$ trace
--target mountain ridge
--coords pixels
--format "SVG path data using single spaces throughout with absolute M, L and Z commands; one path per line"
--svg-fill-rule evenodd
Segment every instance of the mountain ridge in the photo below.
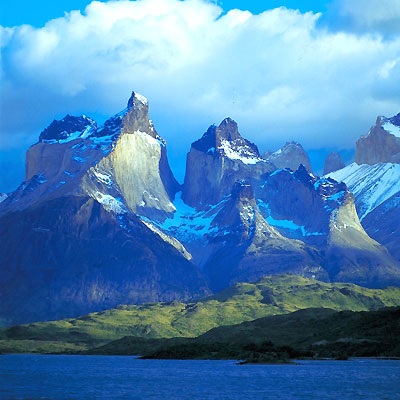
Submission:
M 4 320 L 37 318 L 50 319 L 54 316 L 72 316 L 117 305 L 124 296 L 131 302 L 187 299 L 207 293 L 209 289 L 220 290 L 238 281 L 255 281 L 265 274 L 288 272 L 329 281 L 348 281 L 372 287 L 400 284 L 400 263 L 389 254 L 386 248 L 368 236 L 358 218 L 353 196 L 345 184 L 326 177 L 318 178 L 302 164 L 295 170 L 277 167 L 260 156 L 257 146 L 241 136 L 236 122 L 227 117 L 218 126 L 212 125 L 189 149 L 184 185 L 178 185 L 169 166 L 166 142 L 158 133 L 149 117 L 149 102 L 142 95 L 132 92 L 126 107 L 99 127 L 91 118 L 67 116 L 59 121 L 54 121 L 39 136 L 39 141 L 27 151 L 27 180 L 0 203 L 0 267 L 3 272 L 0 281 L 4 305 L 0 315 Z M 100 283 L 93 292 L 102 294 L 83 303 L 81 295 L 91 281 Z M 23 303 L 17 293 L 24 293 L 30 301 Z M 288 147 L 303 151 L 301 145 L 288 143 Z M 87 249 L 79 242 L 85 238 Z

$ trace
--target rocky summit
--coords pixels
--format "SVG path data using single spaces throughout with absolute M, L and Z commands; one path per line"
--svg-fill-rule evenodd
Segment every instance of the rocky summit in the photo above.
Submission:
M 323 174 L 324 175 L 326 175 L 332 172 L 334 172 L 341 169 L 345 167 L 345 165 L 339 153 L 337 152 L 332 152 L 327 155 L 324 165 Z
M 398 245 L 400 212 L 398 207 L 400 195 L 400 152 L 400 113 L 392 118 L 378 117 L 376 124 L 370 130 L 368 134 L 361 137 L 356 144 L 356 162 L 348 166 L 327 175 L 335 180 L 344 182 L 354 195 L 356 209 L 365 230 L 371 237 L 386 247 L 396 259 L 400 261 L 400 246 Z
M 382 116 L 378 116 L 376 123 L 369 131 L 366 135 L 360 137 L 356 144 L 355 162 L 358 164 L 367 164 L 372 165 L 378 163 L 400 163 L 400 114 L 398 114 L 390 119 Z
M 300 143 L 294 142 L 287 142 L 283 147 L 278 150 L 274 152 L 267 151 L 263 154 L 263 158 L 269 161 L 274 164 L 277 168 L 281 169 L 286 168 L 290 169 L 294 171 L 298 169 L 300 165 L 303 165 L 308 171 L 312 172 L 312 168 L 310 160 L 308 155 Z
M 276 152 L 261 156 L 256 145 L 241 136 L 236 122 L 226 117 L 219 126 L 211 125 L 200 139 L 193 143 L 187 156 L 186 172 L 183 186 L 176 181 L 169 166 L 166 142 L 158 133 L 149 116 L 149 105 L 146 98 L 133 91 L 125 108 L 101 125 L 87 116 L 69 116 L 54 122 L 39 135 L 39 141 L 28 149 L 26 160 L 26 179 L 15 191 L 0 196 L 0 321 L 2 325 L 76 316 L 125 304 L 189 299 L 206 295 L 240 281 L 252 282 L 267 274 L 289 273 L 327 281 L 350 282 L 374 288 L 400 284 L 399 248 L 397 241 L 399 163 L 353 164 L 321 178 L 312 174 L 308 156 L 298 143 L 288 143 Z M 374 135 L 392 136 L 398 122 L 396 118 L 379 122 Z M 372 153 L 368 139 L 359 155 Z M 332 156 L 334 167 L 340 168 L 337 157 Z
M 252 179 L 274 170 L 274 166 L 260 156 L 257 146 L 242 137 L 239 133 L 237 123 L 230 118 L 226 118 L 219 126 L 211 125 L 205 134 L 198 140 L 193 143 L 187 157 L 186 171 L 182 197 L 188 205 L 198 208 L 203 208 L 208 205 L 217 203 L 230 194 L 235 181 L 243 179 Z
M 208 294 L 207 283 L 198 268 L 189 261 L 190 257 L 177 240 L 149 227 L 142 218 L 162 219 L 176 211 L 171 201 L 179 187 L 169 167 L 165 142 L 157 133 L 148 116 L 148 102 L 143 96 L 133 93 L 126 108 L 98 127 L 90 118 L 66 116 L 63 120 L 53 122 L 40 136 L 40 140 L 28 150 L 26 162 L 27 179 L 0 204 L 0 259 L 2 273 L 0 277 L 1 293 L 0 319 L 6 324 L 71 316 L 111 307 L 121 303 L 135 303 L 186 298 Z

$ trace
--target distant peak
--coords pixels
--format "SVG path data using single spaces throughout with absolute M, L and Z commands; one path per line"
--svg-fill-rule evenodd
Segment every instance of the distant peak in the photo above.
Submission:
M 135 104 L 140 103 L 145 106 L 149 105 L 148 104 L 148 101 L 146 97 L 136 92 L 132 91 L 131 97 L 129 99 L 127 104 L 127 108 L 129 109 L 133 107 L 134 107 Z
M 331 151 L 326 158 L 324 166 L 323 175 L 326 175 L 330 173 L 341 169 L 345 167 L 345 165 L 339 153 L 335 151 Z
M 279 169 L 289 168 L 293 171 L 297 170 L 301 163 L 308 171 L 312 171 L 311 163 L 308 155 L 301 144 L 295 141 L 286 142 L 281 148 L 274 152 L 265 152 L 263 156 L 265 159 L 270 161 Z
M 286 142 L 284 146 L 285 147 L 294 146 L 303 148 L 301 144 L 299 142 L 293 141 L 289 141 L 291 142 Z

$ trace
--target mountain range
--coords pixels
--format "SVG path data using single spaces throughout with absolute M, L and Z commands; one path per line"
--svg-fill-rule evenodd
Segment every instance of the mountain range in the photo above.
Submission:
M 289 142 L 279 150 L 261 155 L 256 145 L 242 137 L 235 121 L 229 118 L 209 127 L 200 139 L 192 143 L 187 159 L 184 183 L 180 185 L 173 176 L 168 162 L 167 145 L 149 118 L 149 105 L 146 98 L 133 92 L 124 110 L 113 116 L 100 126 L 88 116 L 69 116 L 51 123 L 39 136 L 39 141 L 28 149 L 26 160 L 26 179 L 15 191 L 2 196 L 0 206 L 0 320 L 2 325 L 72 317 L 125 304 L 179 300 L 203 297 L 240 281 L 253 282 L 268 274 L 291 273 L 328 282 L 350 282 L 373 288 L 400 285 L 400 250 L 397 243 L 400 200 L 398 146 L 400 119 L 379 117 L 369 134 L 356 143 L 356 163 L 344 168 L 338 155 L 328 155 L 324 177 L 313 175 L 308 155 L 299 143 Z

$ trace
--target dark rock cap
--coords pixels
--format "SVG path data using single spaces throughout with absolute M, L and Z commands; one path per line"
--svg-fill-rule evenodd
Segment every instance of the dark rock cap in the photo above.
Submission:
M 39 137 L 40 142 L 44 141 L 55 140 L 64 140 L 68 138 L 71 133 L 78 132 L 83 132 L 88 126 L 92 126 L 95 128 L 97 125 L 95 121 L 92 118 L 84 116 L 72 116 L 68 114 L 61 120 L 55 120 L 45 129 L 41 133 Z
M 241 136 L 238 130 L 238 126 L 236 122 L 232 119 L 228 117 L 221 122 L 219 126 L 213 125 L 210 126 L 200 139 L 192 143 L 192 147 L 198 150 L 203 152 L 207 152 L 211 149 L 214 149 L 214 151 L 221 145 L 222 141 L 227 141 L 231 143 L 235 143 L 236 146 L 244 146 L 248 147 L 255 156 L 260 157 L 259 151 L 257 146 Z

